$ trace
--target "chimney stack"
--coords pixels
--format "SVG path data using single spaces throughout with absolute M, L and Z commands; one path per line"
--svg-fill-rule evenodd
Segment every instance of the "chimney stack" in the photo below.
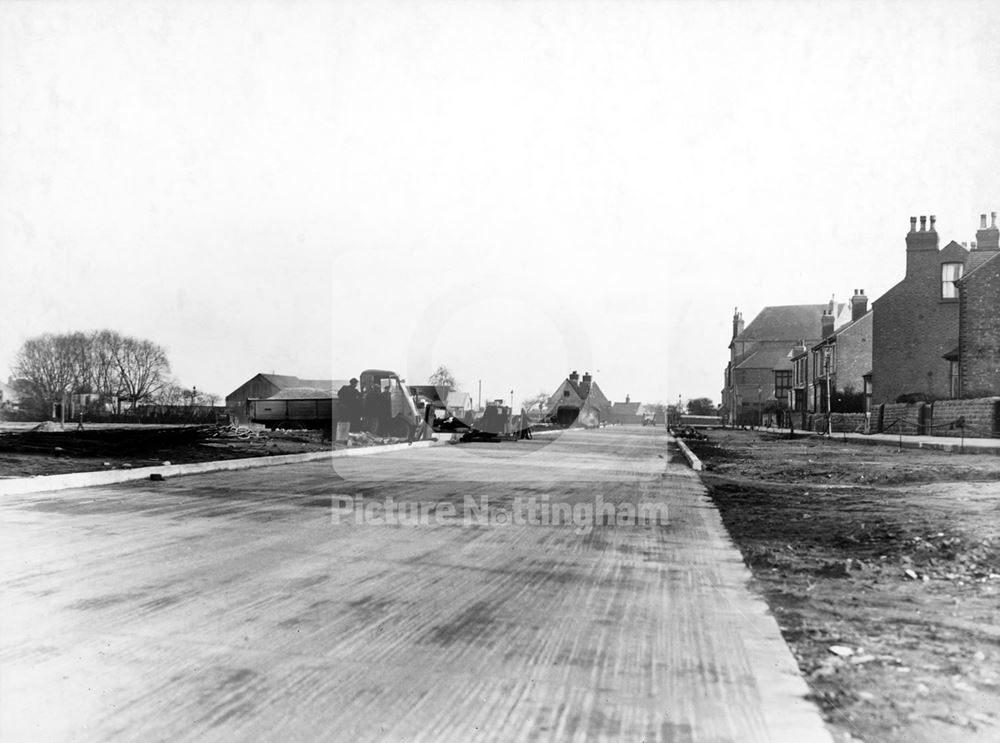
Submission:
M 930 260 L 936 261 L 938 249 L 938 236 L 935 225 L 936 218 L 931 216 L 931 230 L 926 229 L 926 216 L 920 216 L 921 229 L 916 231 L 916 217 L 910 217 L 910 231 L 906 236 L 907 263 L 906 268 L 907 276 L 927 273 L 930 269 Z
M 587 398 L 590 393 L 592 381 L 592 377 L 589 372 L 585 372 L 580 383 L 581 394 L 583 398 Z
M 625 403 L 628 404 L 630 403 L 630 396 L 631 395 L 627 394 L 625 399 Z
M 569 376 L 569 381 L 575 384 L 579 382 L 579 375 L 577 371 L 573 370 Z
M 835 319 L 831 308 L 824 311 L 821 317 L 821 338 L 825 339 L 833 335 L 835 322 Z
M 865 315 L 868 310 L 868 298 L 864 293 L 864 289 L 856 290 L 851 300 L 852 312 L 852 321 L 856 321 Z
M 986 227 L 986 214 L 981 214 L 981 229 L 976 234 L 978 250 L 995 251 L 1000 251 L 1000 230 L 996 225 L 996 211 L 991 212 L 991 225 Z

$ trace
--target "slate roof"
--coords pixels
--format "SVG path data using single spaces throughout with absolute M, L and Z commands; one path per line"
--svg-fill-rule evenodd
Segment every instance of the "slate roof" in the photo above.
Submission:
M 616 402 L 612 404 L 611 411 L 613 414 L 620 415 L 638 415 L 638 411 L 641 404 L 640 402 Z
M 802 338 L 810 338 L 818 334 L 821 327 L 821 317 L 828 307 L 827 303 L 822 304 L 773 306 L 764 307 L 738 336 L 736 340 L 783 340 L 796 341 Z M 834 312 L 835 316 L 839 316 L 847 304 L 835 303 Z
M 977 251 L 971 251 L 965 265 L 965 270 L 963 276 L 957 281 L 962 282 L 972 273 L 987 264 L 995 261 L 1000 255 L 1000 251 Z
M 790 348 L 765 348 L 753 352 L 745 359 L 734 368 L 739 369 L 757 369 L 780 370 L 791 369 L 792 365 L 788 355 Z

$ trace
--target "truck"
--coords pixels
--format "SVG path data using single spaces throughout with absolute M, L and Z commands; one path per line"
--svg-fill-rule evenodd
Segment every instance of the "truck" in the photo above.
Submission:
M 363 427 L 371 433 L 410 439 L 422 420 L 409 391 L 393 370 L 366 369 L 360 373 L 359 378 L 363 401 Z M 339 418 L 336 391 L 321 394 L 317 391 L 304 391 L 298 397 L 295 390 L 289 390 L 291 396 L 280 393 L 276 396 L 264 399 L 253 398 L 247 401 L 248 419 L 252 422 L 262 424 L 269 429 L 282 428 L 320 429 L 329 436 Z

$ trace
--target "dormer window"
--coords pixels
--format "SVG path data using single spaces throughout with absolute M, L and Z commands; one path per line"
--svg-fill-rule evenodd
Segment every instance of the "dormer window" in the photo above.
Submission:
M 941 263 L 941 295 L 942 299 L 954 299 L 958 298 L 958 291 L 955 282 L 962 277 L 964 266 L 962 263 Z

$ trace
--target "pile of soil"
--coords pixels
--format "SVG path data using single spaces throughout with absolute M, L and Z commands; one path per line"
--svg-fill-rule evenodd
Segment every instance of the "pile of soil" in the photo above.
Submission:
M 706 465 L 702 479 L 768 603 L 820 707 L 839 741 L 1000 741 L 1000 458 L 847 444 L 820 438 L 790 440 L 753 432 L 712 431 L 709 440 L 687 442 Z

